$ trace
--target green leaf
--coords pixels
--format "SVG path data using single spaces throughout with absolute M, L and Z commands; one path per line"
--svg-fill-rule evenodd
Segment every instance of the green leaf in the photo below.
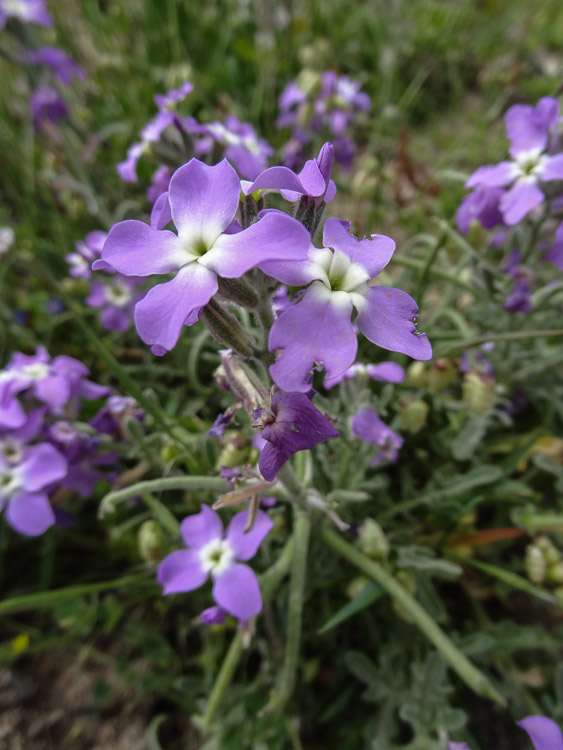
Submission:
M 337 626 L 369 606 L 380 598 L 384 593 L 383 589 L 377 584 L 373 582 L 369 582 L 356 596 L 354 599 L 339 610 L 318 630 L 318 634 L 323 634 Z

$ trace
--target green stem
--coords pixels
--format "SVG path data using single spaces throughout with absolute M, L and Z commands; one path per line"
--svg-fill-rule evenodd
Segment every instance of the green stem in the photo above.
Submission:
M 306 576 L 307 559 L 311 525 L 309 518 L 303 511 L 297 511 L 294 530 L 294 548 L 291 572 L 289 598 L 288 631 L 284 662 L 279 682 L 273 692 L 267 705 L 263 710 L 262 714 L 281 712 L 292 695 L 295 683 L 301 642 L 303 605 Z
M 432 267 L 428 269 L 429 275 L 446 281 L 463 289 L 479 299 L 484 297 L 483 292 L 475 287 L 464 281 L 460 277 L 437 268 Z M 411 257 L 394 256 L 389 264 L 396 265 L 420 272 L 424 270 L 425 264 L 424 262 Z
M 332 548 L 360 570 L 382 586 L 387 592 L 410 616 L 425 636 L 429 639 L 466 684 L 477 693 L 488 698 L 505 707 L 506 702 L 502 695 L 498 692 L 486 676 L 472 664 L 406 589 L 401 586 L 393 576 L 389 573 L 378 563 L 368 558 L 344 540 L 340 536 L 330 529 L 325 529 L 322 535 L 325 542 Z
M 230 684 L 243 651 L 243 632 L 238 632 L 233 639 L 212 689 L 204 714 L 198 723 L 204 732 L 208 732 L 217 712 L 223 696 Z M 263 601 L 267 602 L 273 598 L 281 582 L 289 570 L 293 558 L 294 538 L 290 537 L 276 562 L 260 577 L 260 585 Z
M 116 504 L 135 496 L 164 491 L 181 489 L 186 490 L 207 490 L 221 494 L 228 492 L 230 488 L 227 482 L 221 478 L 196 476 L 176 476 L 143 481 L 117 491 L 111 492 L 102 499 L 98 514 L 101 517 L 114 510 Z
M 444 351 L 440 352 L 440 356 L 447 356 L 473 348 L 477 347 L 484 343 L 493 342 L 521 340 L 531 338 L 541 338 L 553 336 L 563 336 L 563 329 L 544 329 L 542 330 L 534 330 L 514 331 L 497 334 L 490 334 L 477 337 L 455 345 Z
M 286 463 L 278 473 L 278 477 L 289 494 L 290 498 L 290 501 L 301 507 L 304 507 L 305 497 L 305 489 L 299 480 L 293 469 L 289 463 Z

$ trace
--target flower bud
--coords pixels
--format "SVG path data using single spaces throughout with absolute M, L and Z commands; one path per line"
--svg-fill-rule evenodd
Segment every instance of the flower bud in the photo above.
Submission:
M 563 584 L 563 560 L 550 567 L 549 566 L 546 577 L 546 580 L 550 582 L 559 584 Z
M 348 597 L 352 600 L 356 598 L 370 581 L 365 576 L 358 576 L 349 583 L 346 588 L 346 593 Z
M 153 520 L 147 520 L 141 526 L 138 533 L 138 544 L 140 555 L 148 564 L 153 564 L 161 560 L 165 552 L 162 530 L 159 524 Z
M 401 425 L 402 429 L 413 434 L 417 433 L 425 426 L 429 410 L 427 403 L 419 399 L 415 400 L 401 402 L 399 409 L 401 420 Z
M 235 317 L 212 299 L 201 311 L 201 319 L 216 341 L 232 349 L 245 357 L 251 357 L 253 353 L 251 340 L 248 335 L 243 329 Z
M 537 584 L 541 584 L 544 582 L 547 568 L 546 560 L 539 546 L 535 542 L 534 544 L 530 544 L 526 547 L 525 566 L 526 574 L 531 581 Z
M 495 383 L 492 376 L 474 371 L 471 371 L 465 374 L 462 386 L 462 397 L 464 402 L 470 411 L 478 415 L 482 415 L 488 411 L 492 404 L 493 400 Z
M 427 368 L 424 362 L 420 361 L 415 361 L 407 368 L 406 384 L 415 387 L 424 387 L 427 382 Z
M 428 374 L 428 385 L 431 392 L 437 393 L 443 391 L 457 380 L 458 376 L 458 368 L 457 364 L 454 360 L 442 359 L 437 359 L 430 367 Z
M 557 564 L 561 559 L 561 554 L 555 547 L 550 539 L 546 536 L 542 536 L 537 539 L 535 543 L 542 552 L 546 562 L 549 566 Z
M 362 524 L 359 530 L 358 539 L 358 545 L 362 552 L 370 557 L 377 558 L 385 557 L 389 551 L 389 543 L 383 531 L 380 526 L 375 520 L 368 518 Z
M 218 290 L 221 296 L 225 299 L 231 301 L 244 308 L 251 309 L 256 309 L 260 303 L 259 297 L 247 281 L 243 279 L 229 279 L 218 277 Z

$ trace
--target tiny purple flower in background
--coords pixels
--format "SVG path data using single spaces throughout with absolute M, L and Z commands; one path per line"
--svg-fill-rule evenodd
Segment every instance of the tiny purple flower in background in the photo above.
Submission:
M 34 23 L 44 26 L 53 26 L 53 20 L 46 7 L 45 0 L 0 0 L 0 30 L 4 28 L 8 18 L 13 18 L 25 23 Z
M 387 265 L 395 249 L 395 242 L 382 234 L 359 240 L 348 233 L 349 223 L 331 217 L 324 225 L 322 250 L 311 246 L 308 263 L 262 263 L 259 268 L 286 284 L 303 285 L 312 282 L 301 299 L 286 310 L 274 322 L 269 335 L 269 350 L 281 350 L 276 363 L 269 368 L 275 384 L 282 390 L 307 392 L 310 387 L 308 376 L 319 363 L 323 366 L 329 379 L 338 378 L 354 363 L 358 345 L 356 332 L 352 320 L 353 309 L 357 311 L 356 325 L 369 340 L 382 348 L 406 354 L 416 359 L 427 360 L 432 357 L 432 349 L 426 334 L 418 334 L 413 320 L 419 311 L 415 301 L 403 291 L 387 287 L 368 285 L 368 281 L 379 274 Z
M 378 446 L 379 450 L 369 464 L 375 466 L 386 460 L 396 463 L 398 457 L 398 453 L 405 440 L 398 435 L 382 421 L 375 411 L 370 409 L 366 409 L 361 411 L 353 418 L 352 431 L 354 435 L 369 443 L 373 443 Z
M 351 367 L 339 376 L 332 378 L 326 377 L 324 382 L 325 388 L 329 389 L 342 382 L 346 379 L 350 379 L 359 376 L 368 377 L 378 382 L 388 382 L 398 384 L 403 383 L 405 376 L 405 369 L 398 364 L 390 361 L 381 363 L 377 365 L 369 364 L 365 364 L 357 362 L 351 365 Z
M 254 525 L 248 532 L 244 532 L 248 517 L 248 511 L 241 511 L 232 518 L 225 534 L 220 517 L 207 506 L 203 505 L 200 513 L 184 519 L 181 525 L 181 536 L 188 549 L 173 552 L 161 562 L 156 580 L 163 586 L 163 595 L 190 591 L 200 587 L 210 575 L 213 582 L 213 598 L 222 609 L 244 622 L 262 610 L 262 600 L 256 576 L 250 567 L 240 563 L 250 560 L 256 553 L 261 543 L 273 526 L 271 519 L 262 511 L 258 511 Z
M 127 331 L 133 322 L 133 313 L 135 305 L 143 297 L 143 292 L 139 291 L 136 287 L 141 279 L 134 277 L 128 277 L 121 275 L 116 275 L 107 278 L 103 283 L 95 282 L 91 284 L 90 293 L 85 302 L 88 306 L 101 309 L 100 324 L 108 331 L 117 330 L 123 332 Z
M 51 69 L 61 83 L 67 85 L 75 78 L 85 78 L 86 74 L 82 67 L 62 50 L 54 47 L 43 47 L 28 53 L 28 59 L 32 64 L 43 65 Z
M 65 258 L 70 267 L 69 275 L 74 278 L 90 279 L 91 275 L 91 265 L 100 255 L 105 241 L 107 237 L 107 233 L 98 230 L 94 230 L 87 235 L 84 240 L 76 243 L 75 248 L 75 252 L 67 254 Z M 106 270 L 112 270 L 109 266 Z
M 200 617 L 201 621 L 206 625 L 209 626 L 223 623 L 228 615 L 228 612 L 219 606 L 213 606 L 208 608 L 201 612 Z
M 10 227 L 0 227 L 0 256 L 6 253 L 13 245 L 15 241 L 15 235 L 14 230 Z
M 563 734 L 553 720 L 540 716 L 529 716 L 515 723 L 527 733 L 535 749 L 536 750 L 563 750 Z M 447 746 L 448 750 L 470 750 L 469 746 L 465 743 L 449 742 Z
M 312 403 L 308 396 L 302 393 L 283 393 L 277 390 L 272 397 L 271 407 L 267 410 L 261 409 L 254 414 L 255 420 L 253 427 L 263 427 L 261 438 L 267 442 L 261 451 L 258 465 L 263 477 L 268 481 L 273 481 L 281 468 L 294 453 L 303 450 L 312 449 L 316 444 L 338 436 L 338 432 L 331 423 Z
M 173 171 L 168 166 L 162 165 L 156 169 L 151 178 L 151 186 L 148 188 L 146 196 L 148 201 L 153 205 L 159 197 L 168 190 Z
M 117 165 L 117 172 L 123 181 L 136 182 L 138 178 L 136 170 L 138 162 L 143 154 L 148 151 L 151 143 L 156 143 L 160 138 L 163 132 L 171 125 L 177 122 L 176 116 L 168 110 L 160 111 L 148 122 L 140 133 L 141 141 L 132 144 L 127 151 L 126 159 Z
M 535 108 L 525 105 L 515 105 L 506 112 L 505 119 L 507 134 L 510 144 L 509 152 L 514 161 L 506 161 L 478 168 L 466 183 L 466 187 L 472 188 L 485 187 L 506 189 L 499 202 L 499 208 L 505 224 L 511 226 L 517 224 L 533 209 L 540 205 L 546 199 L 541 183 L 563 180 L 563 154 L 549 155 L 548 150 L 550 131 L 558 120 L 558 101 L 552 98 L 546 97 L 539 101 Z
M 204 125 L 204 129 L 211 135 L 214 140 L 225 148 L 224 157 L 232 163 L 243 178 L 253 180 L 267 167 L 268 159 L 274 152 L 272 148 L 265 140 L 258 138 L 255 129 L 248 123 L 241 123 L 235 116 L 231 115 L 226 118 L 224 123 L 214 122 Z
M 237 213 L 240 195 L 240 181 L 233 167 L 225 160 L 211 167 L 193 158 L 189 163 L 178 169 L 172 177 L 168 194 L 171 215 L 179 235 L 167 230 L 158 230 L 139 221 L 131 220 L 120 222 L 111 229 L 102 252 L 102 261 L 124 275 L 145 276 L 177 272 L 175 278 L 152 288 L 135 307 L 135 323 L 142 340 L 152 346 L 153 353 L 160 355 L 174 347 L 184 324 L 193 324 L 199 317 L 199 312 L 218 291 L 217 277 L 237 278 L 265 261 L 286 258 L 290 260 L 306 259 L 310 241 L 309 234 L 299 222 L 281 212 L 269 211 L 257 222 L 244 230 L 233 234 L 227 233 Z M 95 261 L 93 269 L 100 269 L 100 261 Z
M 64 117 L 68 115 L 68 108 L 65 102 L 55 89 L 46 85 L 41 85 L 34 90 L 30 99 L 30 106 L 35 128 L 39 133 L 44 129 L 47 123 L 55 125 Z
M 532 308 L 531 296 L 532 292 L 531 281 L 533 277 L 531 271 L 525 267 L 520 265 L 521 255 L 516 249 L 509 253 L 504 270 L 515 282 L 513 290 L 503 305 L 507 311 L 514 313 L 518 312 L 528 314 L 531 312 Z
M 67 472 L 67 463 L 63 456 L 50 444 L 43 443 L 38 445 L 23 448 L 12 462 L 7 460 L 4 452 L 0 450 L 0 508 L 5 510 L 6 518 L 12 527 L 21 533 L 32 536 L 40 535 L 56 521 L 45 490 L 47 486 L 64 477 Z

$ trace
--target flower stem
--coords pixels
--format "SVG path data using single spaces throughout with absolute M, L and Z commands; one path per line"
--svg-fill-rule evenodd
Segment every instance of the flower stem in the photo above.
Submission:
M 204 714 L 197 723 L 203 732 L 208 732 L 217 712 L 223 696 L 230 684 L 243 652 L 243 634 L 240 630 L 233 639 L 212 689 Z M 259 578 L 263 601 L 267 602 L 273 598 L 281 582 L 289 570 L 292 562 L 294 549 L 294 540 L 291 536 L 287 541 L 277 561 Z
M 330 529 L 325 529 L 322 534 L 323 540 L 333 549 L 384 588 L 387 592 L 411 617 L 421 631 L 433 644 L 466 684 L 477 693 L 505 707 L 506 701 L 482 672 L 473 665 L 412 596 L 383 566 L 367 557 Z
M 266 707 L 262 710 L 261 715 L 281 712 L 292 695 L 295 683 L 301 640 L 303 604 L 306 575 L 306 568 L 311 525 L 309 518 L 302 510 L 296 512 L 294 531 L 294 549 L 291 570 L 289 600 L 288 631 L 284 662 L 279 682 L 273 691 Z

